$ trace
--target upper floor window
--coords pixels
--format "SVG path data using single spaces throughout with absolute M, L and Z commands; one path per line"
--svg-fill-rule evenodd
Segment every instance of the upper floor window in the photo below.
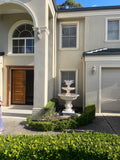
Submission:
M 23 24 L 19 26 L 18 26 L 13 33 L 12 38 L 12 53 L 15 54 L 30 54 L 34 53 L 34 32 L 32 27 L 34 27 L 30 24 Z
M 76 32 L 77 34 L 76 29 L 77 29 L 76 25 L 62 25 L 62 48 L 76 48 L 76 39 L 77 37 Z
M 60 49 L 64 50 L 64 49 L 66 50 L 71 49 L 69 50 L 74 49 L 78 49 L 78 41 L 79 35 L 78 37 L 79 33 L 78 34 L 79 30 L 79 22 L 61 22 L 60 25 Z
M 108 20 L 107 34 L 107 40 L 119 40 L 120 39 L 119 34 L 119 20 Z

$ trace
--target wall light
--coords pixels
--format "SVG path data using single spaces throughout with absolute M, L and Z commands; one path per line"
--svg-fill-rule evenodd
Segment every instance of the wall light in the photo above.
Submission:
M 96 71 L 96 66 L 94 64 L 92 67 L 92 73 L 94 74 Z

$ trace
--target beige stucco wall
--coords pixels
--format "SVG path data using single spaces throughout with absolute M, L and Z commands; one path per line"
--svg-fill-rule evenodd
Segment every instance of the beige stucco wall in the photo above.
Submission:
M 118 17 L 116 18 L 120 17 L 120 13 L 118 16 L 118 14 L 116 15 L 112 15 L 112 13 L 109 15 L 105 15 L 99 16 L 101 15 L 85 17 L 85 51 L 94 50 L 94 49 L 103 48 L 119 48 L 119 41 L 117 42 L 110 42 L 106 41 L 106 24 L 107 18 L 113 17 L 112 18 Z
M 83 69 L 82 54 L 84 50 L 84 28 L 85 23 L 84 19 L 67 19 L 59 21 L 58 20 L 57 27 L 57 70 L 56 87 L 56 97 L 60 90 L 59 91 L 60 83 L 60 70 L 76 70 L 78 73 L 77 82 L 77 93 L 81 94 L 80 95 L 80 97 L 78 99 L 76 104 L 74 105 L 81 107 L 83 106 Z M 78 34 L 79 32 L 78 38 L 79 36 L 78 45 L 78 49 L 72 50 L 73 49 L 60 50 L 60 23 L 63 22 L 74 22 L 74 21 L 78 22 L 78 27 L 79 29 Z

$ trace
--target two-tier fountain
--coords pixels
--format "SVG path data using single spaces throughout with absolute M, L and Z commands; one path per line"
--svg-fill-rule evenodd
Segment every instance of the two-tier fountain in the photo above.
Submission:
M 77 99 L 79 95 L 80 94 L 71 93 L 69 92 L 76 89 L 74 87 L 70 87 L 72 83 L 73 85 L 74 81 L 72 80 L 66 80 L 64 81 L 67 87 L 63 87 L 61 88 L 67 92 L 65 93 L 58 94 L 58 95 L 61 99 L 65 101 L 65 109 L 61 112 L 64 114 L 75 114 L 75 111 L 71 108 L 73 107 L 72 102 L 72 101 Z

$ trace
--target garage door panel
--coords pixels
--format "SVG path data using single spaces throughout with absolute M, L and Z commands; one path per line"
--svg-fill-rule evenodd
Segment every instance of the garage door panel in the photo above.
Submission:
M 116 68 L 112 69 L 111 67 L 110 69 L 106 68 L 108 69 L 103 69 L 102 72 L 102 99 L 101 106 L 102 112 L 120 112 L 120 68 Z

